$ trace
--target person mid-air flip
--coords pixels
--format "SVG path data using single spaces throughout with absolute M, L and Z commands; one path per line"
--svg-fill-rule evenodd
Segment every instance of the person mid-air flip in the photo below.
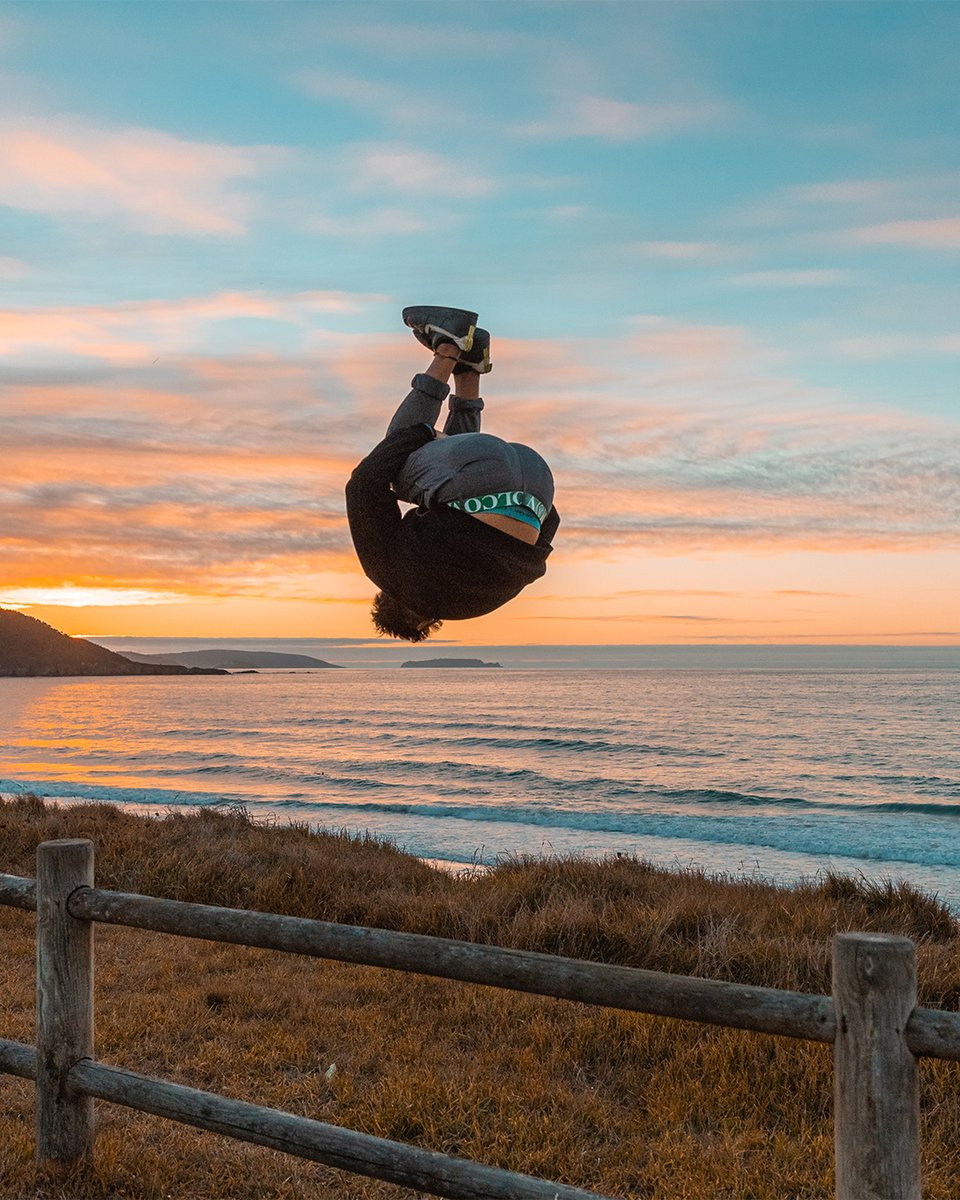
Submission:
M 544 573 L 560 517 L 553 506 L 554 482 L 548 464 L 533 449 L 480 432 L 480 376 L 491 371 L 489 333 L 476 327 L 477 313 L 453 308 L 422 306 L 403 309 L 403 321 L 433 354 L 428 369 L 412 378 L 411 390 L 393 416 L 383 440 L 357 465 L 345 489 L 349 529 L 364 573 L 380 590 L 373 602 L 372 621 L 380 633 L 419 643 L 448 619 L 469 619 L 496 610 Z M 435 429 L 452 374 L 455 387 L 442 433 Z M 417 506 L 402 515 L 398 499 Z

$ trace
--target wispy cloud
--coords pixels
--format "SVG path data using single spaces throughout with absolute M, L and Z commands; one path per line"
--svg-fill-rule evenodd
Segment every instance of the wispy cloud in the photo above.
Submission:
M 855 337 L 842 338 L 833 342 L 830 347 L 832 351 L 842 357 L 865 362 L 904 358 L 939 356 L 954 356 L 960 354 L 960 333 L 939 335 L 892 332 L 881 332 Z
M 808 205 L 868 206 L 900 204 L 923 193 L 915 179 L 880 178 L 858 178 L 823 181 L 784 188 L 779 194 L 783 199 Z
M 529 412 L 525 403 L 510 407 L 524 426 L 510 435 L 543 447 L 563 486 L 558 498 L 565 541 L 581 549 L 616 546 L 673 551 L 694 547 L 771 546 L 806 548 L 943 546 L 960 543 L 960 430 L 955 421 L 910 415 L 906 412 L 866 413 L 836 395 L 826 396 L 770 371 L 779 360 L 741 327 L 686 325 L 647 316 L 602 353 L 603 361 L 618 363 L 623 375 L 614 382 L 597 380 L 583 389 L 589 403 L 553 401 L 547 414 Z
M 70 584 L 50 587 L 25 587 L 0 590 L 0 606 L 18 609 L 51 605 L 74 608 L 152 605 L 189 602 L 195 599 L 192 595 L 171 590 L 159 591 L 111 587 L 80 587 Z
M 706 323 L 698 324 L 681 322 L 658 316 L 641 316 L 631 319 L 631 330 L 627 337 L 628 346 L 635 354 L 685 362 L 706 360 L 711 363 L 728 362 L 736 357 L 744 360 L 754 357 L 756 350 L 749 333 L 741 327 Z
M 737 286 L 765 288 L 813 288 L 841 286 L 850 282 L 853 277 L 852 273 L 846 270 L 834 268 L 810 268 L 806 269 L 773 269 L 743 273 L 732 277 L 731 282 Z
M 154 355 L 200 349 L 216 326 L 238 321 L 287 324 L 307 334 L 323 317 L 332 314 L 354 314 L 383 297 L 370 294 L 329 291 L 284 293 L 256 292 L 227 292 L 170 300 L 129 301 L 111 305 L 62 307 L 37 310 L 0 309 L 0 357 L 61 359 L 64 355 L 77 355 L 112 362 L 136 361 Z
M 669 261 L 685 264 L 710 265 L 727 262 L 742 255 L 742 249 L 738 246 L 715 242 L 693 241 L 643 241 L 634 243 L 627 247 L 630 252 L 644 257 Z
M 410 56 L 421 56 L 434 53 L 448 55 L 455 51 L 457 34 L 442 22 L 432 21 L 418 23 L 410 21 L 396 22 L 365 19 L 360 22 L 353 20 L 341 23 L 331 19 L 334 10 L 326 8 L 313 9 L 324 41 L 355 46 L 397 59 L 408 65 Z M 478 33 L 471 29 L 470 54 L 478 58 L 498 57 L 515 50 L 518 44 L 527 40 L 514 31 L 499 30 L 491 26 Z M 345 6 L 343 12 L 350 12 L 353 6 Z M 372 9 L 365 17 L 372 15 Z
M 496 182 L 456 156 L 448 156 L 398 143 L 384 142 L 358 145 L 347 151 L 344 180 L 352 190 L 422 195 L 449 198 L 475 198 L 490 195 L 496 190 Z
M 32 212 L 77 216 L 104 221 L 117 219 L 145 233 L 234 237 L 247 231 L 255 203 L 244 185 L 282 161 L 282 152 L 272 147 L 232 146 L 183 140 L 158 130 L 138 128 L 102 128 L 75 120 L 14 122 L 9 119 L 0 124 L 0 204 Z
M 437 216 L 424 214 L 396 207 L 378 207 L 349 216 L 314 215 L 304 220 L 304 228 L 310 233 L 362 240 L 387 237 L 418 235 L 437 228 Z
M 960 246 L 960 172 L 922 173 L 911 172 L 902 176 L 836 178 L 783 187 L 740 208 L 739 221 L 753 228 L 787 226 L 795 243 L 798 233 L 812 245 L 827 246 L 834 250 L 855 247 L 899 246 L 926 249 L 954 249 Z M 858 223 L 851 226 L 851 217 Z
M 932 250 L 960 250 L 960 215 L 919 220 L 899 220 L 864 226 L 847 231 L 845 236 L 851 243 L 859 245 L 879 245 L 902 246 Z
M 558 621 L 633 623 L 646 624 L 685 622 L 704 624 L 744 624 L 748 619 L 750 624 L 768 625 L 787 623 L 778 619 L 763 619 L 726 616 L 713 616 L 697 614 L 675 613 L 664 614 L 631 613 L 627 614 L 581 615 L 541 614 L 534 616 L 522 616 L 515 618 L 519 620 Z
M 27 264 L 16 258 L 0 256 L 0 280 L 5 280 L 9 281 L 23 279 L 29 276 L 30 269 Z
M 791 596 L 837 598 L 855 598 L 855 593 L 802 589 L 777 589 L 771 595 L 778 596 Z
M 438 97 L 424 93 L 422 78 L 418 78 L 415 87 L 407 88 L 367 76 L 359 76 L 337 71 L 316 69 L 294 73 L 291 80 L 297 89 L 312 99 L 341 103 L 372 115 L 390 124 L 408 128 L 420 128 L 428 126 L 436 118 Z M 445 119 L 449 127 L 467 128 L 472 115 L 465 109 L 459 111 L 453 98 L 447 95 L 443 98 Z
M 523 137 L 548 139 L 589 138 L 613 142 L 625 142 L 660 138 L 718 124 L 730 115 L 729 105 L 716 101 L 657 101 L 638 103 L 600 95 L 584 95 L 563 99 L 549 117 L 517 125 L 516 132 Z
M 547 602 L 579 603 L 584 601 L 610 603 L 619 603 L 626 598 L 649 597 L 683 597 L 740 598 L 744 595 L 742 591 L 686 588 L 640 588 L 638 589 L 622 589 L 605 593 L 586 594 L 573 592 L 564 595 L 556 594 L 540 594 L 539 601 Z

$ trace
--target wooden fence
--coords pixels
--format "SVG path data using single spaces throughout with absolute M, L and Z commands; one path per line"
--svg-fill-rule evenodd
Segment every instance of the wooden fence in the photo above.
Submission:
M 915 945 L 906 938 L 848 932 L 834 938 L 832 997 L 633 969 L 427 936 L 111 892 L 94 887 L 92 842 L 60 839 L 37 847 L 37 881 L 0 874 L 0 903 L 37 912 L 36 1047 L 0 1038 L 0 1071 L 36 1081 L 37 1161 L 44 1170 L 62 1171 L 92 1156 L 94 1141 L 92 1099 L 98 1098 L 357 1173 L 459 1200 L 598 1200 L 594 1193 L 455 1158 L 108 1066 L 94 1058 L 93 981 L 93 925 L 95 921 L 442 977 L 602 1006 L 834 1044 L 836 1200 L 920 1200 L 918 1057 L 960 1060 L 960 1014 L 916 1007 Z

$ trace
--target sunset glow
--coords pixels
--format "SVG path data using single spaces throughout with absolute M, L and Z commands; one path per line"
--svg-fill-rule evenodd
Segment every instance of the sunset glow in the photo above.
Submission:
M 960 8 L 934 4 L 497 4 L 484 8 L 485 36 L 450 54 L 432 4 L 196 3 L 10 3 L 0 15 L 0 601 L 74 634 L 191 637 L 368 637 L 371 594 L 349 542 L 342 489 L 353 466 L 379 438 L 424 356 L 398 320 L 403 304 L 434 302 L 473 306 L 495 338 L 483 428 L 536 447 L 553 466 L 562 522 L 546 577 L 493 615 L 445 626 L 445 636 L 472 643 L 960 643 L 960 323 L 960 152 L 951 84 Z M 410 72 L 411 59 L 427 55 L 430 72 Z

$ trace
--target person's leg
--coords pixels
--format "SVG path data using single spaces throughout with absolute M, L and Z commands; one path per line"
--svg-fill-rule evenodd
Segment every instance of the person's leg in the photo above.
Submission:
M 449 380 L 460 354 L 459 348 L 451 344 L 445 343 L 438 347 L 430 366 L 422 373 L 415 376 L 411 385 L 412 390 L 402 402 L 387 427 L 387 436 L 402 428 L 422 423 L 435 427 L 443 403 L 449 392 Z
M 480 376 L 474 371 L 455 374 L 454 381 L 456 390 L 449 400 L 449 410 L 443 429 L 444 435 L 451 436 L 459 434 L 481 432 L 481 414 L 484 404 L 480 396 Z

